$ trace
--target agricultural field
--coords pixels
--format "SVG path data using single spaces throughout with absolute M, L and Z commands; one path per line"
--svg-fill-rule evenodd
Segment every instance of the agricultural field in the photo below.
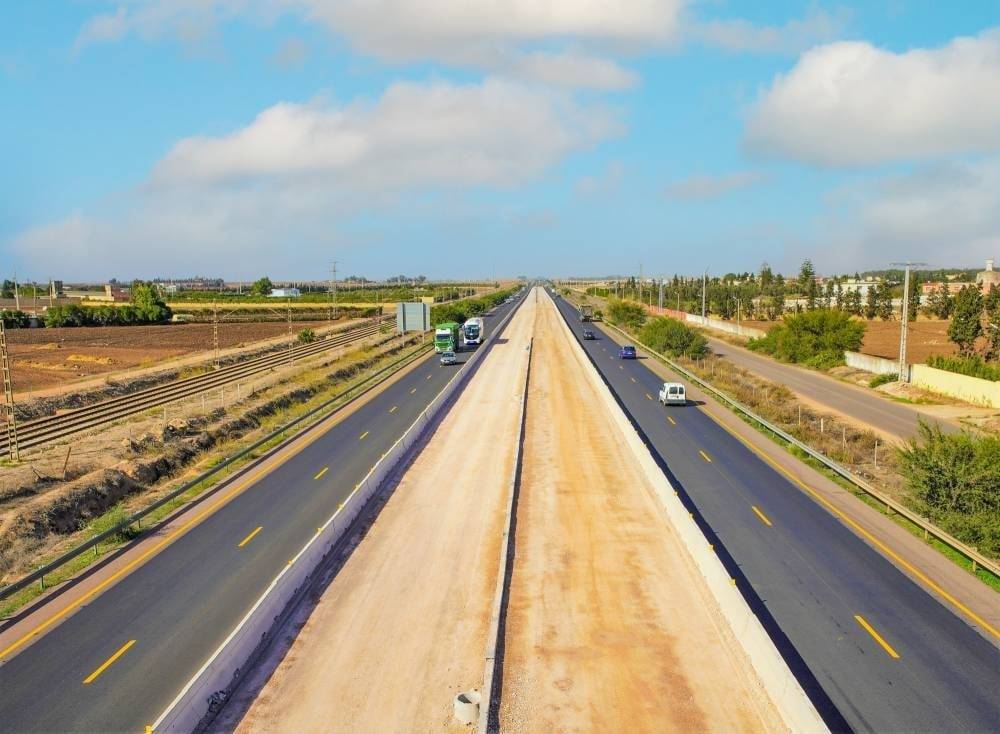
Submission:
M 88 378 L 134 368 L 152 367 L 164 361 L 213 350 L 213 327 L 211 323 L 183 324 L 163 325 L 28 329 L 7 331 L 15 395 L 22 396 L 34 391 L 56 389 Z M 287 322 L 257 322 L 219 323 L 219 349 L 244 347 L 258 341 L 286 336 L 288 329 Z M 295 332 L 307 328 L 326 327 L 327 321 L 297 321 L 292 325 Z

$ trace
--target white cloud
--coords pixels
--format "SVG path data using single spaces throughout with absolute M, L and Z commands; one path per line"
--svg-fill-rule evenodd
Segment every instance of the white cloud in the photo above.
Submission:
M 803 55 L 789 74 L 777 77 L 752 110 L 745 135 L 748 147 L 754 152 L 828 166 L 855 166 L 891 161 L 1000 150 L 1000 28 L 972 37 L 957 38 L 942 48 L 914 50 L 899 54 L 879 49 L 865 42 L 844 42 L 818 47 Z
M 154 168 L 147 182 L 101 210 L 75 214 L 67 220 L 25 232 L 10 247 L 37 267 L 107 276 L 93 270 L 113 262 L 116 273 L 141 274 L 188 269 L 198 262 L 199 269 L 233 271 L 243 262 L 287 272 L 291 247 L 301 259 L 341 241 L 340 231 L 360 215 L 391 211 L 398 201 L 417 201 L 438 191 L 464 192 L 471 187 L 513 187 L 533 179 L 571 153 L 618 134 L 622 126 L 612 114 L 598 105 L 581 106 L 562 92 L 491 78 L 479 84 L 458 85 L 443 82 L 393 84 L 378 99 L 341 105 L 281 103 L 264 110 L 248 125 L 224 136 L 188 138 L 177 143 Z
M 716 198 L 733 191 L 749 187 L 757 183 L 763 179 L 763 174 L 758 171 L 738 171 L 716 176 L 710 175 L 697 175 L 671 183 L 666 187 L 666 195 L 671 198 L 686 200 L 694 200 Z
M 537 52 L 523 55 L 513 60 L 509 66 L 509 73 L 522 78 L 558 87 L 609 90 L 625 89 L 634 86 L 636 82 L 635 74 L 610 60 L 569 52 L 552 54 Z
M 415 184 L 512 185 L 536 175 L 566 154 L 620 132 L 619 124 L 612 115 L 600 107 L 581 108 L 568 96 L 502 80 L 490 79 L 476 85 L 398 83 L 389 87 L 375 103 L 357 102 L 341 107 L 281 103 L 262 112 L 251 124 L 224 137 L 195 137 L 178 142 L 153 171 L 153 184 L 169 186 L 249 180 L 265 177 L 282 178 L 336 176 L 354 188 L 397 188 Z
M 990 257 L 1000 257 L 1000 157 L 993 156 L 974 162 L 952 162 L 930 165 L 906 174 L 883 176 L 836 191 L 828 199 L 825 211 L 811 229 L 810 237 L 802 239 L 791 259 L 809 256 L 827 272 L 883 267 L 893 262 L 906 260 L 923 261 L 934 267 L 952 267 L 974 265 Z
M 793 19 L 780 26 L 762 26 L 741 19 L 706 21 L 689 23 L 684 28 L 684 33 L 701 42 L 737 52 L 792 54 L 799 53 L 818 43 L 834 40 L 843 34 L 847 26 L 848 12 L 841 10 L 832 14 L 818 9 L 802 19 Z
M 200 40 L 210 34 L 216 24 L 240 15 L 270 22 L 289 12 L 319 23 L 367 55 L 391 62 L 430 60 L 562 86 L 601 89 L 622 89 L 634 84 L 634 75 L 609 59 L 599 58 L 586 47 L 599 48 L 603 55 L 612 48 L 632 50 L 638 46 L 661 43 L 673 37 L 684 0 L 634 0 L 622 5 L 602 0 L 491 0 L 476 2 L 469 0 L 140 0 L 113 13 L 95 17 L 83 25 L 76 42 L 77 49 L 91 43 L 114 41 L 133 31 L 144 38 L 175 37 L 185 41 Z
M 576 183 L 575 190 L 578 196 L 590 197 L 600 195 L 606 196 L 616 193 L 625 173 L 625 165 L 619 161 L 611 161 L 599 176 L 588 176 L 580 178 Z
M 302 39 L 293 37 L 286 40 L 276 51 L 270 58 L 271 63 L 283 69 L 292 69 L 301 66 L 305 61 L 308 55 L 309 51 L 308 47 Z

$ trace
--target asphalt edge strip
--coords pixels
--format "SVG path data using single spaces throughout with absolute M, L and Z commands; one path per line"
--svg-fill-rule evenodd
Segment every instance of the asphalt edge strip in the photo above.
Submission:
M 527 365 L 520 403 L 519 428 L 513 465 L 509 482 L 509 494 L 500 553 L 500 561 L 486 650 L 479 718 L 477 728 L 478 734 L 494 734 L 500 731 L 499 713 L 502 691 L 506 625 L 511 583 L 514 566 L 517 507 L 520 493 L 526 426 L 526 409 L 533 351 L 533 336 L 529 342 Z

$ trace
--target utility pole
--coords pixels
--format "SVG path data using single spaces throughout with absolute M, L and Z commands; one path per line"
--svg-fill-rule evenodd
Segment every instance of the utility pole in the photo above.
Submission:
M 331 321 L 336 317 L 337 301 L 337 261 L 332 261 L 331 266 L 331 291 L 332 305 L 330 309 L 330 319 Z
M 908 372 L 906 359 L 907 355 L 907 337 L 909 317 L 909 288 L 911 273 L 911 267 L 918 265 L 926 265 L 926 263 L 908 262 L 900 263 L 892 263 L 893 266 L 900 266 L 904 267 L 904 281 L 902 297 L 902 304 L 899 357 L 899 372 L 898 374 L 900 382 L 908 382 Z
M 286 300 L 288 332 L 289 341 L 288 354 L 289 365 L 293 363 L 293 353 L 292 324 L 291 313 L 290 298 Z
M 220 369 L 219 342 L 218 329 L 218 302 L 213 302 L 213 333 L 214 355 L 214 367 L 216 370 Z
M 662 279 L 659 281 L 658 294 L 658 311 L 662 314 L 664 307 L 664 282 Z
M 17 276 L 15 271 L 13 278 L 14 286 L 15 308 L 16 310 L 20 311 L 19 289 L 18 284 Z
M 707 285 L 707 268 L 706 268 L 703 275 L 703 287 L 702 310 L 702 323 L 703 327 L 707 322 L 706 315 L 706 307 Z
M 0 366 L 2 366 L 2 372 L 5 396 L 4 402 L 5 424 L 10 458 L 15 461 L 19 461 L 19 456 L 12 384 L 9 364 L 9 360 L 4 323 L 0 317 Z

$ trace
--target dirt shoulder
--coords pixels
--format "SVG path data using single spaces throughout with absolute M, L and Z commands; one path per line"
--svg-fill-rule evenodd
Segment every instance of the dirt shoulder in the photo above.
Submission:
M 452 697 L 464 690 L 480 687 L 509 480 L 519 428 L 519 412 L 535 306 L 530 298 L 520 309 L 465 390 L 396 487 L 367 534 L 326 589 L 302 631 L 237 729 L 242 732 L 356 731 L 361 732 L 466 731 L 452 717 Z
M 728 629 L 703 581 L 673 529 L 602 402 L 585 398 L 601 386 L 568 340 L 567 332 L 549 298 L 540 303 L 528 400 L 524 458 L 506 636 L 501 724 L 502 731 L 784 731 L 779 715 L 762 694 L 756 678 Z

